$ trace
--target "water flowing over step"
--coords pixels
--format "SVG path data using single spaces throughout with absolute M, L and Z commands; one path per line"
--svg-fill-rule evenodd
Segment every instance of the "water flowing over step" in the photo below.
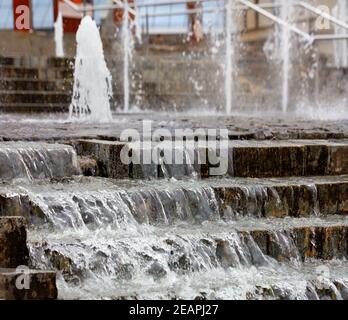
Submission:
M 31 213 L 41 214 L 49 223 L 43 225 L 34 219 L 28 231 L 28 242 L 31 264 L 36 269 L 46 269 L 60 270 L 63 276 L 57 281 L 61 298 L 78 297 L 149 297 L 149 285 L 159 297 L 204 296 L 205 289 L 220 297 L 224 283 L 207 284 L 207 289 L 200 283 L 207 275 L 219 274 L 218 281 L 222 281 L 224 273 L 226 281 L 240 272 L 244 276 L 243 281 L 250 281 L 252 276 L 260 270 L 261 274 L 252 285 L 247 285 L 248 291 L 238 291 L 239 287 L 221 297 L 225 298 L 232 294 L 240 298 L 259 294 L 277 298 L 294 294 L 294 279 L 298 279 L 301 268 L 305 268 L 308 259 L 319 265 L 321 260 L 345 259 L 348 252 L 348 218 L 336 215 L 301 218 L 276 218 L 270 219 L 254 217 L 221 219 L 220 202 L 216 197 L 214 189 L 229 185 L 233 190 L 236 179 L 212 181 L 211 186 L 204 181 L 157 181 L 139 182 L 129 181 L 117 182 L 107 179 L 81 178 L 67 182 L 48 185 L 37 183 L 29 185 L 13 186 L 7 189 L 11 196 L 16 196 L 15 189 L 28 196 L 31 202 Z M 311 297 L 319 297 L 321 291 L 315 286 L 316 280 L 310 277 L 302 281 L 303 290 L 299 293 L 305 297 L 311 293 Z M 347 278 L 335 278 L 326 283 L 338 298 L 342 296 L 336 286 Z M 271 291 L 265 284 L 273 273 L 281 268 L 292 271 L 291 276 L 286 272 L 279 274 L 279 278 L 272 281 Z M 185 280 L 192 285 L 185 294 L 175 287 Z M 239 185 L 243 182 L 252 188 L 257 179 L 237 179 Z M 283 284 L 287 288 L 284 293 L 281 288 Z M 143 282 L 147 284 L 135 290 Z M 337 177 L 332 177 L 331 185 Z M 230 280 L 229 286 L 234 286 Z
M 203 178 L 215 175 L 228 175 L 236 177 L 279 177 L 325 175 L 337 175 L 348 174 L 348 142 L 344 140 L 339 141 L 311 140 L 265 141 L 231 141 L 215 145 L 207 145 L 197 144 L 202 142 L 194 142 L 194 137 L 187 137 L 191 142 L 191 146 L 175 147 L 175 144 L 169 141 L 156 142 L 161 137 L 154 137 L 155 141 L 144 144 L 136 141 L 129 143 L 99 140 L 80 140 L 75 143 L 75 147 L 79 155 L 93 157 L 98 163 L 99 175 L 114 178 L 144 178 L 173 177 L 178 178 L 196 173 Z M 207 141 L 205 135 L 203 141 Z
M 37 268 L 50 268 L 62 271 L 63 278 L 59 280 L 59 287 L 63 298 L 78 291 L 81 298 L 85 294 L 97 298 L 99 294 L 104 297 L 112 292 L 112 296 L 120 297 L 122 290 L 134 290 L 139 283 L 145 282 L 134 294 L 141 294 L 148 286 L 164 288 L 165 295 L 172 292 L 165 287 L 179 286 L 185 277 L 188 282 L 194 282 L 197 277 L 224 273 L 227 281 L 229 273 L 241 271 L 241 275 L 254 274 L 259 269 L 270 275 L 281 267 L 296 270 L 302 269 L 304 259 L 312 259 L 316 261 L 347 257 L 347 220 L 338 218 L 327 220 L 296 219 L 300 221 L 266 221 L 263 225 L 243 220 L 230 224 L 206 223 L 201 225 L 185 224 L 167 227 L 163 226 L 144 226 L 135 231 L 128 225 L 126 229 L 109 227 L 93 230 L 80 229 L 76 230 L 67 228 L 63 231 L 52 229 L 33 229 L 29 231 L 29 245 L 32 264 Z M 294 282 L 293 275 L 287 274 L 287 284 Z M 198 290 L 204 290 L 204 285 L 195 283 Z M 221 290 L 219 283 L 215 283 L 217 290 Z M 98 286 L 99 293 L 92 290 Z M 265 279 L 259 275 L 260 282 Z M 119 292 L 115 287 L 122 288 Z M 343 279 L 347 280 L 342 273 Z
M 348 188 L 348 176 L 327 177 L 260 179 L 247 179 L 243 178 L 194 180 L 120 181 L 98 178 L 77 177 L 62 183 L 49 184 L 45 181 L 16 186 L 3 185 L 0 189 L 0 215 L 24 216 L 33 222 L 47 221 L 57 226 L 61 223 L 63 229 L 67 223 L 70 227 L 96 224 L 100 226 L 104 223 L 115 223 L 120 219 L 134 219 L 139 223 L 148 223 L 152 224 L 163 223 L 170 224 L 180 221 L 202 222 L 208 220 L 220 220 L 227 221 L 244 216 L 260 218 L 265 217 L 319 217 L 327 215 L 346 215 L 348 211 L 346 196 Z
M 79 173 L 76 154 L 71 146 L 66 145 L 28 142 L 4 142 L 0 144 L 0 181 L 23 180 L 29 180 L 70 177 Z

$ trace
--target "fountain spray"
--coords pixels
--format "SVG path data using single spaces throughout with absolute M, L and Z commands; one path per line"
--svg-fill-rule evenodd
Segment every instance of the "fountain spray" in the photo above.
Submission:
M 232 33 L 231 35 L 232 29 L 233 20 L 232 13 L 232 0 L 226 0 L 226 20 L 225 24 L 226 28 L 225 32 L 226 34 L 226 61 L 225 84 L 225 93 L 226 113 L 227 115 L 231 114 L 232 108 L 232 76 L 233 70 L 232 57 L 233 53 L 232 42 Z

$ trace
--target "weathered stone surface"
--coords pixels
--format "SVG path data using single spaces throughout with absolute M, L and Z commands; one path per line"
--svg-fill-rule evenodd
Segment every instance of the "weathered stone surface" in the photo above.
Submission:
M 216 197 L 220 202 L 220 211 L 222 217 L 226 217 L 231 213 L 238 215 L 249 215 L 261 217 L 285 217 L 289 216 L 294 217 L 305 217 L 317 215 L 346 214 L 347 210 L 347 195 L 348 181 L 338 179 L 335 184 L 329 179 L 326 184 L 322 178 L 317 177 L 307 181 L 304 177 L 301 181 L 286 180 L 274 180 L 274 184 L 270 183 L 269 184 L 261 183 L 269 180 L 262 180 L 259 185 L 257 180 L 252 184 L 245 184 L 235 185 L 231 179 L 231 186 L 223 186 L 213 185 Z
M 27 238 L 25 226 L 25 219 L 21 217 L 0 217 L 0 268 L 15 268 L 21 265 L 27 265 L 28 259 L 29 254 L 26 242 Z
M 328 165 L 327 172 L 329 174 L 336 175 L 343 174 L 347 172 L 348 172 L 348 150 L 347 145 L 343 144 L 339 145 L 339 143 L 336 147 L 336 145 L 330 146 L 329 151 L 329 160 L 330 160 Z
M 219 149 L 213 150 L 207 147 L 195 145 L 190 146 L 187 150 L 194 155 L 190 163 L 183 161 L 176 163 L 173 159 L 178 151 L 170 143 L 163 150 L 171 149 L 172 159 L 165 155 L 162 159 L 169 176 L 181 177 L 189 174 L 192 167 L 196 170 L 198 175 L 204 178 L 215 175 L 220 176 L 230 175 L 236 177 L 262 178 L 275 177 L 284 177 L 322 175 L 337 175 L 348 174 L 348 164 L 345 159 L 348 158 L 348 143 L 313 140 L 300 140 L 296 141 L 230 141 L 228 150 L 221 155 L 228 164 L 227 170 L 221 170 L 214 173 L 212 169 L 221 166 Z M 103 169 L 103 176 L 119 177 L 145 178 L 148 172 L 157 172 L 157 176 L 161 177 L 166 176 L 158 166 L 157 162 L 143 164 L 143 154 L 146 149 L 135 150 L 132 144 L 100 140 L 79 140 L 76 145 L 78 153 L 85 156 L 93 155 Z M 137 156 L 141 163 L 130 163 L 127 170 L 127 165 L 120 166 L 120 153 L 123 148 L 127 148 Z M 158 142 L 152 142 L 151 147 L 154 152 L 156 147 L 161 151 L 162 147 Z
M 348 184 L 343 184 L 338 188 L 337 188 L 338 202 L 338 211 L 340 214 L 347 215 L 348 213 Z
M 298 228 L 294 230 L 294 238 L 297 246 L 303 259 L 308 258 L 314 258 L 328 260 L 334 258 L 342 258 L 347 256 L 347 226 L 333 226 L 332 227 L 328 227 Z
M 121 150 L 125 147 L 124 143 L 114 141 L 92 140 L 78 140 L 75 145 L 77 152 L 80 156 L 86 156 L 94 159 L 97 163 L 99 175 L 103 177 L 118 178 L 128 178 L 130 174 L 130 170 L 129 166 L 122 163 L 121 160 Z
M 85 156 L 83 156 L 78 158 L 78 163 L 83 175 L 86 176 L 98 176 L 98 165 L 96 160 Z
M 23 274 L 20 270 L 12 269 L 0 269 L 0 299 L 11 300 L 48 300 L 56 299 L 58 294 L 56 284 L 56 273 L 47 271 L 23 270 L 28 273 Z M 26 283 L 24 277 L 27 276 L 28 283 Z M 26 284 L 29 285 L 26 289 Z
M 320 144 L 322 145 L 312 145 L 306 146 L 306 161 L 305 174 L 309 176 L 312 175 L 322 175 L 326 174 L 327 170 L 328 162 L 329 159 L 328 146 L 324 144 Z
M 0 103 L 17 104 L 24 103 L 31 104 L 29 103 L 40 104 L 56 104 L 58 103 L 67 104 L 71 102 L 71 92 L 39 91 L 32 91 L 26 90 L 28 91 L 17 91 L 14 93 L 11 91 L 2 91 L 0 95 Z
M 249 233 L 262 251 L 265 254 L 279 261 L 286 261 L 298 257 L 303 260 L 310 258 L 329 260 L 336 258 L 339 259 L 346 258 L 348 253 L 347 251 L 348 227 L 337 225 L 339 226 L 319 227 L 314 227 L 292 228 L 285 230 L 275 232 L 267 230 L 254 230 Z

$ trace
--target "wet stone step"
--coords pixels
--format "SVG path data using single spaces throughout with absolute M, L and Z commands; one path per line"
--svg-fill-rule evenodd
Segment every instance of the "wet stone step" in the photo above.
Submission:
M 1 101 L 0 106 L 0 111 L 6 113 L 21 113 L 26 114 L 47 113 L 57 113 L 68 112 L 70 103 L 2 103 Z
M 26 220 L 22 217 L 0 217 L 0 268 L 16 268 L 22 265 L 28 265 L 29 252 L 27 246 Z
M 82 281 L 90 275 L 97 275 L 101 270 L 116 280 L 130 280 L 147 276 L 159 280 L 171 274 L 180 275 L 191 275 L 195 273 L 234 268 L 241 270 L 253 267 L 276 268 L 283 264 L 291 265 L 297 269 L 306 261 L 329 261 L 347 258 L 348 223 L 346 219 L 335 217 L 328 219 L 290 219 L 285 223 L 279 219 L 271 219 L 263 222 L 247 219 L 224 224 L 214 223 L 178 225 L 165 227 L 161 226 L 140 230 L 129 228 L 125 231 L 116 227 L 97 229 L 98 238 L 95 237 L 96 230 L 77 230 L 65 229 L 64 236 L 56 236 L 62 232 L 58 229 L 39 229 L 29 229 L 28 244 L 30 248 L 32 262 L 36 268 L 43 264 L 56 270 L 60 270 L 67 281 L 77 275 Z M 88 264 L 82 262 L 86 254 L 89 258 Z M 103 266 L 108 265 L 107 271 Z
M 346 215 L 348 212 L 348 183 L 347 176 L 338 176 L 337 178 L 331 177 L 294 178 L 264 179 L 251 179 L 245 184 L 241 183 L 234 186 L 235 182 L 225 186 L 221 184 L 212 185 L 217 199 L 220 199 L 220 210 L 222 217 L 226 218 L 230 215 L 250 215 L 262 217 L 302 217 L 319 215 L 338 214 Z
M 15 58 L 11 57 L 4 57 L 0 56 L 0 66 L 10 66 L 14 65 L 15 61 Z
M 73 80 L 73 72 L 72 68 L 63 68 L 57 67 L 59 68 L 53 68 L 39 69 L 39 79 L 56 80 L 56 79 L 68 81 L 69 80 Z
M 77 164 L 76 154 L 71 146 L 59 144 L 53 144 L 34 142 L 2 142 L 0 145 L 0 181 L 23 180 L 45 179 L 70 177 L 80 173 Z
M 69 68 L 71 69 L 74 63 L 74 59 L 68 58 L 63 58 L 51 57 L 47 59 L 47 67 L 64 68 Z
M 2 78 L 17 78 L 34 79 L 38 79 L 39 77 L 39 70 L 35 68 L 29 68 L 11 67 L 8 66 L 4 67 L 0 67 L 0 73 Z
M 50 81 L 26 79 L 4 79 L 0 81 L 0 90 L 13 91 L 13 90 L 21 92 L 19 91 L 70 91 L 72 88 L 71 84 L 64 81 Z
M 66 58 L 48 57 L 50 58 L 40 57 L 24 56 L 26 57 L 0 57 L 0 66 L 34 67 L 54 67 L 67 68 L 71 68 L 71 63 L 73 63 L 73 59 Z
M 31 270 L 23 267 L 13 269 L 8 269 L 0 268 L 0 299 L 11 300 L 51 300 L 57 298 L 58 294 L 56 283 L 56 274 L 55 272 Z
M 64 68 L 28 68 L 8 66 L 0 66 L 0 73 L 2 78 L 11 78 L 34 79 L 51 80 L 60 79 L 73 79 L 73 73 L 72 69 Z
M 58 103 L 67 104 L 71 102 L 71 93 L 67 92 L 63 92 L 31 91 L 0 91 L 0 103 L 10 104 L 19 103 L 26 103 L 28 104 L 33 103 L 48 104 L 52 103 L 54 104 Z
M 33 224 L 48 222 L 54 225 L 74 227 L 88 226 L 92 228 L 96 225 L 123 223 L 147 224 L 154 225 L 160 224 L 169 225 L 179 222 L 232 221 L 237 218 L 245 216 L 259 218 L 288 218 L 319 217 L 335 215 L 347 216 L 348 210 L 347 200 L 348 176 L 338 176 L 334 177 L 316 177 L 304 179 L 209 179 L 202 181 L 193 180 L 175 181 L 145 181 L 137 183 L 133 181 L 116 181 L 100 178 L 76 177 L 67 181 L 58 182 L 49 184 L 43 180 L 28 184 L 22 182 L 20 186 L 3 184 L 0 188 L 0 215 L 24 216 Z
M 203 178 L 215 175 L 219 176 L 228 175 L 236 177 L 250 177 L 254 178 L 325 175 L 337 175 L 348 174 L 348 141 L 312 140 L 262 141 L 229 141 L 228 146 L 216 147 L 212 148 L 208 146 L 197 145 L 189 148 L 175 148 L 171 142 L 153 142 L 145 147 L 137 142 L 131 143 L 97 140 L 79 140 L 74 144 L 78 154 L 82 156 L 88 156 L 95 159 L 98 164 L 98 175 L 114 178 L 144 178 L 173 177 L 178 178 L 196 173 Z

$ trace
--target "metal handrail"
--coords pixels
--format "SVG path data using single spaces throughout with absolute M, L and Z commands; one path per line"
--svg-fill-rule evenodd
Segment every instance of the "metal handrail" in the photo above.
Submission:
M 315 35 L 314 37 L 314 41 L 319 41 L 336 40 L 347 40 L 348 38 L 348 34 L 324 34 L 322 35 Z
M 259 6 L 247 0 L 237 0 L 241 3 L 251 9 L 257 12 L 275 22 L 281 25 L 298 34 L 306 39 L 311 42 L 319 41 L 334 40 L 344 40 L 348 39 L 348 34 L 336 35 L 338 34 L 315 35 L 311 35 L 295 27 L 283 20 L 270 13 Z M 293 4 L 301 7 L 306 9 L 317 15 L 322 17 L 332 22 L 337 25 L 342 27 L 348 30 L 348 24 L 341 20 L 325 12 L 306 3 L 302 1 L 297 1 Z
M 274 22 L 290 30 L 310 42 L 330 40 L 341 40 L 348 39 L 348 34 L 339 35 L 335 34 L 317 35 L 313 35 L 306 32 L 289 23 L 266 10 L 267 9 L 282 7 L 283 3 L 271 3 L 255 4 L 248 0 L 237 0 L 241 5 L 237 6 L 233 6 L 233 10 L 252 10 L 260 14 Z M 142 18 L 172 16 L 187 14 L 218 12 L 222 12 L 226 10 L 225 7 L 218 7 L 203 9 L 205 8 L 190 9 L 166 12 L 138 14 L 138 17 Z M 295 6 L 299 6 L 317 15 L 322 17 L 343 28 L 348 30 L 348 24 L 341 20 L 303 1 L 296 1 L 292 4 Z M 162 0 L 164 1 L 139 4 L 132 3 L 127 5 L 127 10 L 136 17 L 137 13 L 134 8 L 162 6 L 173 4 L 184 4 L 193 1 L 191 0 L 176 0 L 174 3 L 173 0 Z M 116 4 L 108 5 L 103 5 L 93 6 L 87 9 L 93 11 L 104 11 L 112 9 L 124 9 L 125 5 L 121 0 L 112 0 Z M 85 13 L 86 9 L 78 6 L 70 0 L 64 0 L 64 2 L 77 12 Z M 200 2 L 211 2 L 217 0 L 200 0 Z
M 121 1 L 113 0 L 118 2 L 118 4 L 110 5 L 104 5 L 92 6 L 87 9 L 87 11 L 105 11 L 113 9 L 124 9 L 124 5 Z M 84 13 L 86 12 L 86 8 L 81 8 L 70 0 L 64 0 L 64 4 L 65 3 L 76 12 Z M 137 14 L 135 10 L 129 6 L 128 5 L 128 10 L 132 15 L 136 15 Z
M 248 0 L 237 0 L 241 3 L 247 7 L 255 11 L 269 19 L 273 21 L 299 35 L 308 41 L 311 42 L 313 41 L 313 36 L 305 32 L 294 26 L 282 19 L 276 16 L 257 5 L 253 3 Z
M 326 19 L 341 27 L 342 27 L 348 30 L 348 24 L 341 20 L 313 6 L 302 1 L 299 1 L 295 3 L 295 4 L 304 8 Z
M 202 13 L 221 12 L 225 11 L 225 8 L 210 8 L 208 9 L 188 9 L 180 11 L 174 11 L 169 13 L 167 12 L 151 13 L 141 14 L 138 16 L 143 17 L 155 17 L 172 16 L 188 14 Z

